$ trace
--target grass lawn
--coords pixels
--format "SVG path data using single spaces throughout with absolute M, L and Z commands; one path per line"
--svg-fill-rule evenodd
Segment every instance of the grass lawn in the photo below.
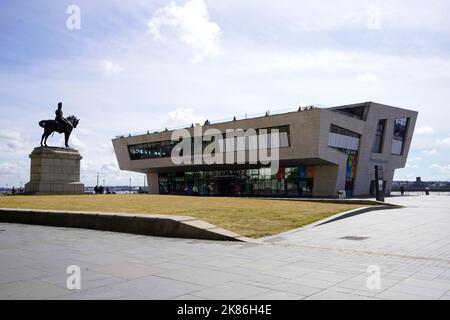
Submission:
M 362 207 L 361 205 L 352 205 L 298 201 L 216 197 L 202 197 L 163 195 L 101 195 L 19 196 L 0 196 L 0 208 L 19 208 L 82 211 L 120 212 L 191 216 L 235 232 L 241 235 L 255 238 L 274 234 L 300 227 L 340 212 Z

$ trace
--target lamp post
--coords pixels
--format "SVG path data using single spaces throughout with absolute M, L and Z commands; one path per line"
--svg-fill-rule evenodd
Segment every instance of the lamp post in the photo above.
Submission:
M 132 180 L 133 179 L 129 178 L 129 191 L 131 194 L 131 188 Z

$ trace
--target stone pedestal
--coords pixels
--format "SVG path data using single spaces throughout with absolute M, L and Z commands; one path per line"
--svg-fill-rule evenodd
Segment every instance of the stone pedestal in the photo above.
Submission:
M 47 147 L 36 147 L 30 155 L 31 161 L 31 176 L 30 181 L 25 186 L 25 193 L 30 194 L 79 194 L 84 193 L 84 184 L 80 182 L 80 161 L 82 158 L 77 150 L 69 148 Z

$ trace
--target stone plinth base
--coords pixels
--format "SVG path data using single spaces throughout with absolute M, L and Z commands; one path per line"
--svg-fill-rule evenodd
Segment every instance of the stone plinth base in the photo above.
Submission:
M 80 161 L 82 158 L 77 150 L 69 148 L 45 147 L 36 147 L 30 155 L 31 161 L 31 176 L 30 181 L 25 186 L 25 193 L 30 194 L 79 194 L 84 193 L 84 184 L 80 182 Z

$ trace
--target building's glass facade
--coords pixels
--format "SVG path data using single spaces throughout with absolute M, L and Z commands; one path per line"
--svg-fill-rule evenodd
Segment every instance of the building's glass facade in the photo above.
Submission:
M 161 141 L 159 142 L 155 142 L 132 145 L 128 146 L 130 158 L 131 160 L 148 159 L 170 157 L 172 149 L 178 143 L 175 141 Z
M 392 154 L 397 155 L 402 155 L 403 153 L 404 139 L 405 141 L 408 126 L 409 118 L 404 117 L 402 118 L 396 118 L 394 121 L 394 130 L 392 144 Z
M 300 166 L 298 167 L 281 167 L 275 174 L 271 174 L 271 169 L 267 168 L 236 170 L 199 171 L 159 174 L 159 187 L 160 193 L 179 194 L 188 194 L 232 196 L 312 196 L 314 176 L 314 166 Z
M 332 124 L 330 127 L 328 146 L 340 150 L 342 149 L 347 150 L 353 150 L 357 151 L 359 147 L 360 135 L 356 133 L 346 129 L 336 126 Z
M 349 197 L 353 195 L 353 190 L 356 173 L 357 164 L 358 158 L 358 152 L 360 140 L 360 134 L 354 132 L 344 128 L 342 128 L 332 124 L 330 127 L 329 139 L 328 146 L 346 154 L 347 154 L 345 189 L 346 193 Z
M 380 119 L 378 122 L 377 127 L 375 132 L 374 143 L 373 141 L 372 152 L 375 153 L 382 153 L 383 149 L 384 139 L 384 135 L 386 124 L 387 119 Z
M 349 152 L 348 154 L 346 172 L 345 188 L 347 196 L 351 196 L 353 195 L 353 191 L 356 172 L 357 164 L 358 159 L 357 152 Z
M 170 157 L 172 150 L 178 142 L 177 141 L 165 140 L 167 141 L 162 141 L 129 145 L 128 148 L 129 156 L 131 160 L 149 159 L 159 158 Z M 258 135 L 262 133 L 262 130 L 266 130 L 266 134 L 269 135 L 275 131 L 273 130 L 278 130 L 279 136 L 279 147 L 290 147 L 290 134 L 289 125 L 284 125 L 273 127 L 256 129 L 255 132 Z M 194 138 L 191 138 L 191 154 L 194 154 Z M 247 139 L 246 144 L 246 150 L 251 149 L 251 146 L 249 146 L 249 139 Z M 203 150 L 211 141 L 203 141 Z M 223 133 L 223 140 L 227 139 L 226 133 Z M 234 144 L 235 148 L 237 148 L 237 144 Z

